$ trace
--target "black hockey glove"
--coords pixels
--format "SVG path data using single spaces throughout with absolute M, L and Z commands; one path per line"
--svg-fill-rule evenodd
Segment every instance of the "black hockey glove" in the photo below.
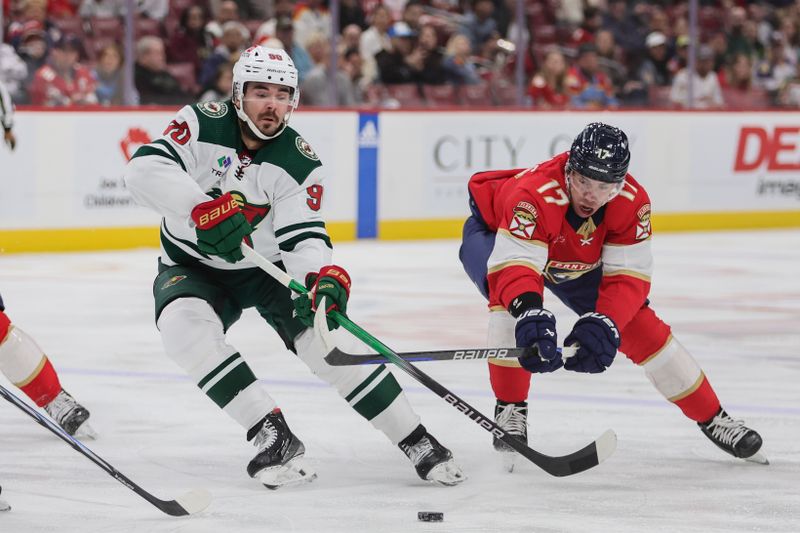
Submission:
M 517 318 L 515 329 L 516 342 L 518 347 L 533 347 L 537 349 L 538 355 L 519 358 L 520 366 L 533 373 L 543 373 L 552 372 L 562 367 L 564 363 L 560 354 L 557 350 L 557 338 L 555 318 L 553 314 L 545 309 L 531 308 L 521 313 Z
M 620 344 L 620 334 L 613 320 L 605 315 L 591 311 L 581 316 L 574 326 L 572 331 L 566 338 L 564 342 L 565 346 L 579 345 L 578 349 L 575 355 L 567 359 L 564 365 L 565 369 L 577 372 L 592 373 L 600 373 L 606 370 L 612 363 Z

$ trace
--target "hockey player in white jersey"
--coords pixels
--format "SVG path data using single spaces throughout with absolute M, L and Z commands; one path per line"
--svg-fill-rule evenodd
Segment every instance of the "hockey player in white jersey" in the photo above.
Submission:
M 154 284 L 157 323 L 166 353 L 192 377 L 203 392 L 246 430 L 258 451 L 248 465 L 248 474 L 270 488 L 312 480 L 316 475 L 303 461 L 304 445 L 290 429 L 275 400 L 264 390 L 239 352 L 226 341 L 225 333 L 246 308 L 253 307 L 317 376 L 332 384 L 353 409 L 373 424 L 409 457 L 421 479 L 454 486 L 465 478 L 448 450 L 426 431 L 394 377 L 385 367 L 331 367 L 324 361 L 325 345 L 313 326 L 313 314 L 318 305 L 346 312 L 351 280 L 344 269 L 331 264 L 332 249 L 321 210 L 325 188 L 323 167 L 312 147 L 287 124 L 299 101 L 297 71 L 286 51 L 256 46 L 244 51 L 234 66 L 232 100 L 185 106 L 169 124 L 162 137 L 136 151 L 125 171 L 125 183 L 136 201 L 162 214 L 160 270 Z M 240 247 L 242 240 L 297 279 L 306 280 L 310 295 L 293 301 L 289 290 L 243 259 Z

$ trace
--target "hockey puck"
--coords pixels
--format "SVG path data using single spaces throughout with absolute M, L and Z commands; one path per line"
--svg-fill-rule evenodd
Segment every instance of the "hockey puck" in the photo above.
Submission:
M 444 515 L 442 512 L 427 512 L 420 511 L 418 514 L 418 520 L 426 522 L 439 522 L 443 521 Z

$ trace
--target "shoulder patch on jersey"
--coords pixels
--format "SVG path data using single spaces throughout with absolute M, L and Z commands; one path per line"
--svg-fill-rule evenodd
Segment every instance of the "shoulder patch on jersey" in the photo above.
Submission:
M 177 276 L 173 276 L 163 284 L 161 288 L 162 290 L 177 284 L 187 278 L 187 276 L 183 275 L 175 275 Z
M 228 110 L 228 105 L 224 102 L 208 101 L 210 102 L 203 102 L 198 104 L 197 107 L 198 110 L 205 115 L 211 118 L 219 118 L 224 116 Z
M 295 144 L 299 151 L 305 156 L 314 161 L 319 161 L 319 157 L 314 151 L 311 147 L 309 143 L 302 138 L 303 137 L 298 136 L 295 140 Z
M 644 240 L 651 236 L 651 205 L 648 203 L 642 206 L 637 212 L 637 216 L 639 220 L 636 227 L 636 240 Z
M 513 235 L 522 239 L 532 240 L 536 225 L 536 220 L 538 216 L 538 212 L 535 206 L 528 202 L 524 201 L 520 201 L 513 209 L 513 216 L 509 226 L 509 232 Z

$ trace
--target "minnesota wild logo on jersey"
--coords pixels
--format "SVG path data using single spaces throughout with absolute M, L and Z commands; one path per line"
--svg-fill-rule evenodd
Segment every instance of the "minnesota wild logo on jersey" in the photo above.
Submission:
M 197 109 L 202 113 L 207 116 L 211 118 L 219 118 L 224 116 L 228 111 L 228 105 L 224 102 L 218 102 L 212 101 L 210 102 L 204 102 L 197 105 Z

